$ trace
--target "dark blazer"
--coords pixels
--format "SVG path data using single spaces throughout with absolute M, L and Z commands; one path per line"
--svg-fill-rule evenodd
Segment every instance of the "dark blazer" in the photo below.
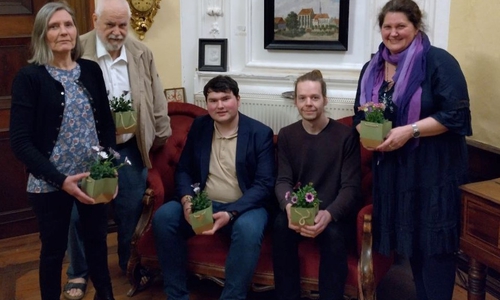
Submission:
M 236 211 L 239 215 L 248 210 L 265 206 L 273 193 L 275 181 L 275 154 L 273 142 L 273 132 L 269 127 L 240 113 L 239 118 L 236 152 L 236 170 L 239 186 L 243 194 L 241 198 L 227 206 L 227 211 Z M 188 134 L 187 140 L 177 167 L 175 176 L 176 186 L 176 195 L 179 200 L 186 195 L 194 195 L 192 183 L 200 183 L 200 189 L 204 189 L 208 176 L 213 133 L 214 133 L 214 121 L 208 114 L 195 119 Z

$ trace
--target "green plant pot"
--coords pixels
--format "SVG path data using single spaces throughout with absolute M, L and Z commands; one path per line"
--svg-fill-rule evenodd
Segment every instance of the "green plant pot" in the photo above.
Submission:
M 136 111 L 130 111 L 126 112 L 121 112 L 113 113 L 113 118 L 115 125 L 117 134 L 134 133 L 137 126 L 137 115 Z
M 189 216 L 191 226 L 193 230 L 196 234 L 200 234 L 205 231 L 212 229 L 213 225 L 213 213 L 212 206 L 211 204 L 208 208 L 192 213 Z
M 318 207 L 316 206 L 312 208 L 305 208 L 293 207 L 292 205 L 291 210 L 291 223 L 298 226 L 310 225 L 314 225 L 314 220 L 316 215 L 318 211 Z
M 95 204 L 103 203 L 107 203 L 112 200 L 116 190 L 118 183 L 118 178 L 105 178 L 97 180 L 92 179 L 91 177 L 84 178 L 82 181 L 81 189 L 88 195 L 95 200 Z
M 375 148 L 381 144 L 388 133 L 392 127 L 392 121 L 385 121 L 383 124 L 364 121 L 361 121 L 360 134 L 360 140 L 364 147 L 369 148 Z

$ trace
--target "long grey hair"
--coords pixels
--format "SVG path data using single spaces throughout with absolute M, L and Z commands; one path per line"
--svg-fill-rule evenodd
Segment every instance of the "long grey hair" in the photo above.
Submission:
M 31 48 L 33 55 L 27 62 L 43 65 L 48 64 L 53 61 L 54 58 L 53 53 L 48 44 L 46 39 L 49 20 L 53 15 L 56 12 L 60 10 L 66 10 L 71 16 L 74 24 L 76 28 L 75 16 L 73 10 L 66 4 L 62 2 L 49 2 L 40 9 L 36 16 L 31 37 Z M 82 53 L 80 40 L 78 39 L 78 30 L 75 47 L 71 50 L 71 59 L 74 61 L 81 57 Z

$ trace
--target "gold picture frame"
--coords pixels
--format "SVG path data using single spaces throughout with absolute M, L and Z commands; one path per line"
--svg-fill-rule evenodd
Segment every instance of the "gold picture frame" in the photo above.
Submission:
M 175 88 L 172 88 L 164 89 L 164 93 L 167 100 L 167 102 L 180 102 L 185 103 L 186 101 L 186 97 L 185 88 L 183 87 L 179 87 Z

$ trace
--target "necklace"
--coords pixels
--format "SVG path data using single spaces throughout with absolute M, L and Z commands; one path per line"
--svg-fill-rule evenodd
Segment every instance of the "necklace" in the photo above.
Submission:
M 392 78 L 389 74 L 389 63 L 387 62 L 385 62 L 385 81 L 390 84 L 390 83 L 394 82 L 392 80 Z
M 392 76 L 389 75 L 389 63 L 387 62 L 385 62 L 385 81 L 387 84 L 387 86 L 385 88 L 385 92 L 389 91 L 394 85 L 394 81 L 392 80 Z

